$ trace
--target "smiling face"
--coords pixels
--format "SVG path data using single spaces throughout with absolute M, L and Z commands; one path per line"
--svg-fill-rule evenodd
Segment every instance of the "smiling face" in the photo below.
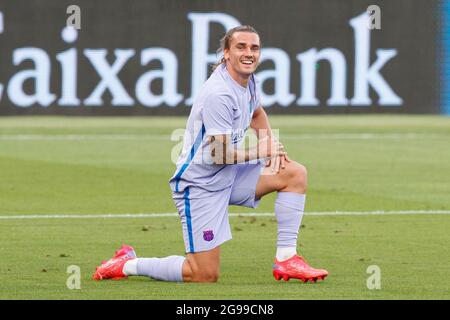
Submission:
M 243 86 L 247 86 L 248 80 L 250 76 L 256 69 L 258 65 L 260 56 L 260 40 L 258 34 L 251 32 L 235 32 L 230 40 L 229 47 L 224 49 L 224 57 L 226 60 L 227 69 L 231 76 L 235 80 Z

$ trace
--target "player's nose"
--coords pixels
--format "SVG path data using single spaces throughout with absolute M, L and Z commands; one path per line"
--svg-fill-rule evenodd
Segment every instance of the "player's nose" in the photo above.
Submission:
M 253 59 L 254 57 L 254 55 L 250 52 L 245 52 L 244 57 L 248 59 Z
M 252 52 L 250 47 L 246 47 L 244 54 L 247 56 L 245 57 L 252 56 Z

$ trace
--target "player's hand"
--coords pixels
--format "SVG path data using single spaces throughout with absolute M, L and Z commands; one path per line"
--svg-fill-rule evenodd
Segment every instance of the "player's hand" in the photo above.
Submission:
M 281 169 L 285 169 L 286 165 L 286 162 L 290 162 L 291 161 L 287 154 L 288 153 L 284 150 L 284 146 L 279 142 L 273 139 L 271 140 L 276 141 L 279 152 L 276 151 L 272 154 L 277 154 L 266 161 L 266 167 L 271 167 L 271 171 L 274 172 L 278 173 Z
M 265 137 L 259 140 L 258 141 L 258 158 L 269 158 L 273 159 L 277 157 L 275 156 L 287 155 L 287 154 L 284 150 L 284 146 L 278 141 L 272 137 Z
M 291 160 L 287 155 L 281 155 L 277 157 L 279 159 L 278 163 L 273 158 L 272 159 L 268 159 L 265 165 L 267 167 L 272 167 L 272 172 L 274 172 L 278 173 L 280 170 L 281 169 L 285 169 L 286 165 L 287 162 L 291 162 Z
M 286 154 L 282 156 L 278 156 L 280 157 L 280 165 L 281 169 L 285 169 L 286 165 L 286 162 L 291 162 L 290 158 L 288 156 L 286 152 Z

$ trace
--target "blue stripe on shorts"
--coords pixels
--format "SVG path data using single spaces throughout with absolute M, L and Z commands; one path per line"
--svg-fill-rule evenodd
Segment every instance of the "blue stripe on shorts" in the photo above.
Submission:
M 189 241 L 190 249 L 190 253 L 194 253 L 194 246 L 192 230 L 192 225 L 190 208 L 189 191 L 189 187 L 187 187 L 186 186 L 184 195 L 185 205 L 185 213 L 187 222 Z

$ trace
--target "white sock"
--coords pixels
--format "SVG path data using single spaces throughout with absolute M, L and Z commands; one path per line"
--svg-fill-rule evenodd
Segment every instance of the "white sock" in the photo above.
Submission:
M 183 265 L 186 258 L 182 256 L 174 256 L 170 256 L 162 258 L 141 258 L 137 259 L 137 275 L 143 276 L 147 276 L 157 280 L 179 282 L 183 282 L 183 278 L 182 271 Z
M 137 265 L 138 259 L 136 258 L 137 259 L 132 259 L 126 262 L 124 265 L 123 269 L 123 273 L 128 276 L 136 276 L 137 274 Z
M 296 247 L 285 247 L 281 248 L 277 248 L 276 255 L 276 259 L 281 262 L 287 260 L 297 254 Z
M 277 236 L 277 248 L 296 248 L 298 235 L 303 215 L 306 197 L 306 195 L 292 192 L 278 192 L 275 204 L 275 213 L 278 225 Z

